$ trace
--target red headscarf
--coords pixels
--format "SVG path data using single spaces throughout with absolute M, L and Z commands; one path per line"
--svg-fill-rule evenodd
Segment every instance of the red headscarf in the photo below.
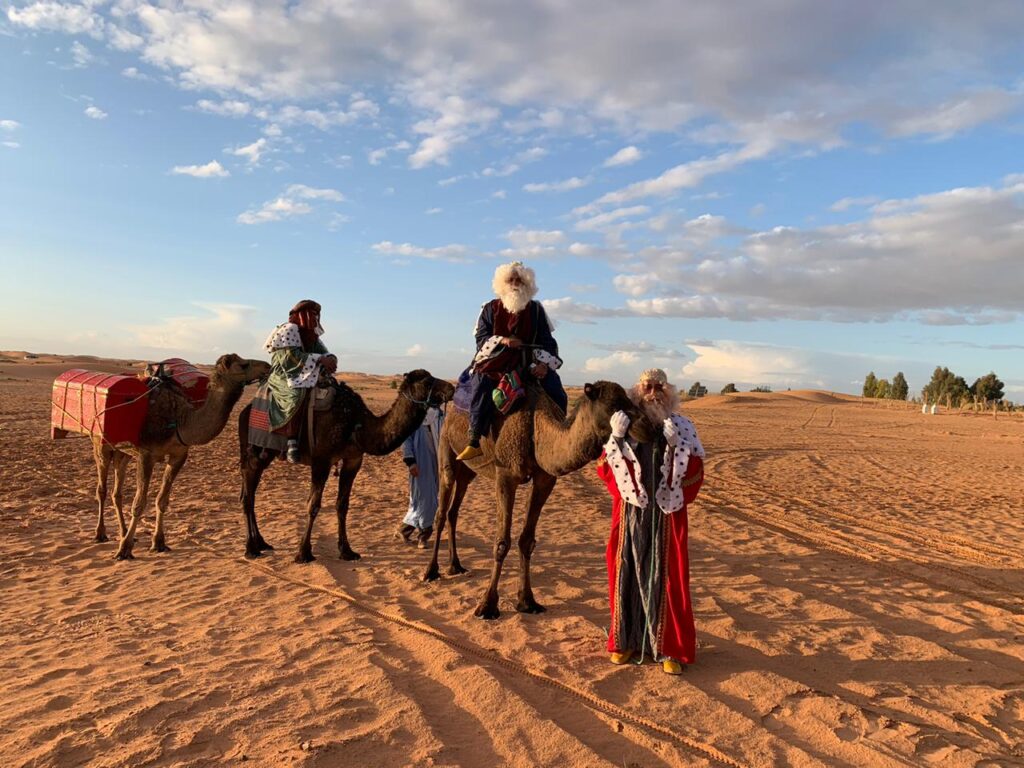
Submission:
M 320 325 L 321 305 L 314 301 L 307 299 L 299 302 L 289 312 L 289 322 L 294 323 L 298 326 L 304 347 L 310 347 L 319 337 L 323 330 Z

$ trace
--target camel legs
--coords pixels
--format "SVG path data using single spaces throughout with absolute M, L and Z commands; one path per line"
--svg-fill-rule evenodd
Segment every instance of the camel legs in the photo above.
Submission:
M 455 480 L 454 497 L 451 502 L 451 508 L 447 516 L 449 524 L 448 542 L 449 546 L 449 562 L 448 575 L 455 575 L 466 573 L 467 569 L 462 566 L 457 553 L 456 533 L 459 511 L 469 486 L 475 477 L 475 473 L 460 463 L 455 470 Z
M 338 527 L 338 542 L 339 558 L 347 561 L 358 560 L 362 557 L 350 547 L 347 534 L 347 516 L 352 488 L 356 477 L 361 468 L 362 462 L 362 455 L 354 459 L 343 459 L 338 465 L 337 473 L 339 478 L 336 508 Z
M 509 550 L 511 542 L 510 535 L 513 509 L 517 484 L 514 478 L 499 470 L 495 478 L 496 502 L 496 526 L 493 564 L 491 578 L 487 591 L 475 611 L 476 616 L 489 620 L 498 618 L 500 614 L 498 606 L 498 586 L 503 562 Z
M 330 474 L 331 464 L 328 458 L 314 459 L 311 468 L 311 485 L 307 505 L 307 526 L 295 557 L 295 563 L 307 563 L 315 560 L 311 547 L 311 535 L 316 517 L 320 509 L 325 485 Z
M 95 535 L 95 542 L 104 542 L 108 541 L 104 518 L 104 508 L 107 496 L 107 484 L 110 466 L 114 456 L 114 450 L 109 446 L 103 443 L 94 443 L 94 457 L 97 473 L 96 498 L 98 506 L 98 514 Z
M 183 467 L 187 459 L 188 452 L 186 448 L 182 453 L 171 455 L 168 459 L 161 485 L 157 496 L 156 503 L 157 508 L 155 525 L 150 550 L 157 552 L 167 552 L 171 549 L 165 544 L 164 519 L 169 503 L 169 499 L 175 479 Z
M 433 581 L 440 578 L 438 562 L 440 543 L 445 527 L 451 516 L 452 522 L 452 529 L 449 534 L 449 552 L 450 556 L 449 575 L 467 572 L 459 562 L 454 540 L 455 526 L 458 510 L 469 484 L 476 477 L 473 472 L 456 461 L 454 452 L 448 444 L 444 443 L 440 448 L 439 459 L 439 479 L 438 504 L 434 524 L 434 543 L 431 560 L 422 578 L 423 581 Z
M 137 484 L 135 496 L 132 505 L 132 516 L 126 534 L 122 537 L 115 557 L 119 560 L 134 559 L 132 552 L 137 525 L 143 513 L 147 501 L 149 485 L 152 475 L 155 461 L 155 457 L 151 453 L 141 452 L 138 458 L 137 469 Z
M 269 550 L 274 549 L 263 538 L 259 531 L 255 511 L 255 503 L 257 490 L 263 473 L 273 459 L 273 454 L 266 450 L 258 457 L 247 451 L 243 453 L 241 465 L 242 484 L 241 498 L 246 525 L 246 541 L 245 556 L 250 559 L 260 557 L 263 550 Z
M 114 469 L 114 483 L 112 491 L 112 498 L 115 510 L 118 517 L 119 537 L 123 538 L 126 532 L 127 528 L 124 512 L 124 482 L 129 459 L 128 454 L 119 451 L 114 453 L 113 459 Z
M 545 473 L 538 473 L 533 478 L 533 483 L 526 520 L 518 542 L 520 554 L 520 583 L 516 611 L 528 613 L 540 613 L 547 610 L 535 600 L 532 591 L 529 572 L 531 556 L 536 542 L 536 526 L 542 510 L 556 483 L 557 478 Z

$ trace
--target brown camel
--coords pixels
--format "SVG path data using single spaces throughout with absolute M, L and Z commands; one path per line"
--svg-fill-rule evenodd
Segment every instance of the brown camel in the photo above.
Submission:
M 332 466 L 339 462 L 339 483 L 336 503 L 339 557 L 344 560 L 358 560 L 361 556 L 350 547 L 347 535 L 346 522 L 352 488 L 365 454 L 385 455 L 397 449 L 421 424 L 428 408 L 451 400 L 455 388 L 448 382 L 436 379 L 426 370 L 416 370 L 406 374 L 394 402 L 385 414 L 377 416 L 368 409 L 360 396 L 344 383 L 335 382 L 336 391 L 331 409 L 318 414 L 314 426 L 314 446 L 311 453 L 308 438 L 300 440 L 300 463 L 311 466 L 311 486 L 307 504 L 307 525 L 295 558 L 295 562 L 306 563 L 313 561 L 311 537 L 315 519 L 320 509 L 324 490 Z M 250 405 L 239 416 L 242 485 L 241 498 L 247 527 L 246 558 L 260 557 L 261 551 L 274 549 L 263 538 L 258 528 L 255 510 L 256 493 L 262 474 L 279 453 L 269 449 L 250 446 L 248 440 Z
M 534 599 L 530 581 L 529 567 L 536 540 L 536 526 L 543 507 L 559 477 L 575 472 L 600 456 L 604 444 L 611 436 L 610 417 L 618 410 L 626 411 L 630 418 L 630 431 L 638 440 L 648 441 L 654 438 L 654 430 L 649 421 L 631 401 L 622 387 L 612 382 L 600 381 L 586 385 L 569 418 L 565 419 L 560 408 L 540 389 L 530 387 L 530 404 L 505 418 L 497 417 L 489 435 L 481 441 L 482 455 L 467 462 L 457 461 L 455 457 L 467 445 L 468 415 L 458 410 L 449 414 L 441 430 L 439 450 L 439 500 L 432 559 L 423 577 L 426 582 L 439 579 L 438 558 L 441 537 L 446 522 L 450 523 L 449 541 L 450 575 L 466 572 L 459 562 L 456 545 L 456 528 L 459 509 L 469 485 L 479 473 L 494 478 L 496 502 L 496 529 L 491 580 L 474 615 L 486 619 L 495 619 L 500 615 L 497 590 L 503 562 L 509 550 L 513 508 L 517 487 L 533 480 L 524 524 L 518 542 L 520 554 L 520 578 L 517 611 L 538 614 L 546 609 Z
M 120 541 L 116 556 L 118 560 L 131 559 L 137 525 L 146 506 L 150 481 L 157 460 L 167 461 L 157 500 L 156 523 L 150 550 L 160 552 L 170 551 L 165 542 L 164 521 L 174 480 L 186 462 L 190 447 L 208 443 L 218 436 L 226 424 L 233 407 L 240 397 L 245 386 L 269 375 L 270 367 L 265 361 L 243 359 L 233 353 L 218 358 L 210 379 L 207 400 L 198 408 L 193 407 L 185 394 L 174 386 L 163 385 L 151 391 L 146 419 L 143 425 L 138 447 L 116 448 L 93 436 L 93 449 L 97 472 L 98 521 L 96 531 L 96 542 L 108 541 L 104 520 L 104 512 L 110 466 L 114 466 L 113 502 L 118 518 Z M 127 464 L 131 456 L 137 457 L 137 484 L 130 523 L 126 526 L 123 511 L 123 486 Z

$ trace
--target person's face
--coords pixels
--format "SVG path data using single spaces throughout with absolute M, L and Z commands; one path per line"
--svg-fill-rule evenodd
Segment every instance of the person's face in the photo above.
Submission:
M 506 284 L 514 290 L 518 290 L 522 288 L 525 284 L 521 276 L 517 273 L 512 273 L 507 280 Z
M 662 400 L 666 394 L 666 386 L 659 381 L 648 379 L 644 379 L 640 384 L 640 389 L 644 399 L 649 401 Z

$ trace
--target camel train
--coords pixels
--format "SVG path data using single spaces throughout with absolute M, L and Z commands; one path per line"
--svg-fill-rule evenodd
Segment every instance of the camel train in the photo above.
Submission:
M 545 611 L 532 592 L 529 570 L 539 516 L 558 479 L 596 460 L 611 434 L 610 418 L 617 410 L 629 414 L 631 435 L 642 442 L 653 439 L 655 428 L 616 382 L 600 381 L 588 384 L 567 417 L 539 386 L 530 386 L 523 407 L 497 418 L 481 441 L 482 455 L 463 463 L 454 458 L 467 444 L 467 414 L 451 407 L 440 436 L 439 465 L 439 502 L 432 556 L 422 579 L 429 582 L 439 578 L 438 555 L 443 529 L 449 528 L 449 575 L 465 573 L 458 557 L 456 533 L 459 510 L 469 484 L 481 473 L 494 483 L 496 528 L 491 577 L 475 614 L 484 619 L 498 618 L 498 585 L 504 560 L 510 549 L 512 517 L 518 487 L 532 482 L 525 522 L 518 539 L 520 566 L 517 611 L 532 613 Z M 216 360 L 204 402 L 196 406 L 178 386 L 157 386 L 147 393 L 148 404 L 134 445 L 111 444 L 100 433 L 90 432 L 97 474 L 96 497 L 98 508 L 95 541 L 108 541 L 104 517 L 111 467 L 114 475 L 110 496 L 118 519 L 119 541 L 115 556 L 119 560 L 132 559 L 136 531 L 148 500 L 150 483 L 157 462 L 166 463 L 156 502 L 157 513 L 150 551 L 168 552 L 164 523 L 174 482 L 188 458 L 190 448 L 209 443 L 221 433 L 246 386 L 266 379 L 271 369 L 266 362 L 228 354 Z M 381 456 L 393 452 L 420 426 L 428 409 L 453 401 L 456 387 L 422 369 L 406 373 L 388 410 L 379 416 L 368 408 L 358 393 L 330 376 L 330 402 L 320 407 L 301 434 L 299 463 L 310 467 L 310 488 L 306 508 L 307 523 L 294 558 L 299 563 L 313 562 L 311 537 L 332 465 L 340 466 L 336 504 L 339 558 L 347 561 L 361 558 L 349 542 L 346 525 L 352 488 L 366 454 Z M 241 483 L 240 499 L 246 526 L 245 557 L 254 558 L 273 548 L 259 532 L 255 502 L 261 477 L 280 452 L 250 445 L 249 434 L 252 403 L 241 410 L 238 419 Z M 128 522 L 124 514 L 123 489 L 129 458 L 137 460 L 137 484 Z

